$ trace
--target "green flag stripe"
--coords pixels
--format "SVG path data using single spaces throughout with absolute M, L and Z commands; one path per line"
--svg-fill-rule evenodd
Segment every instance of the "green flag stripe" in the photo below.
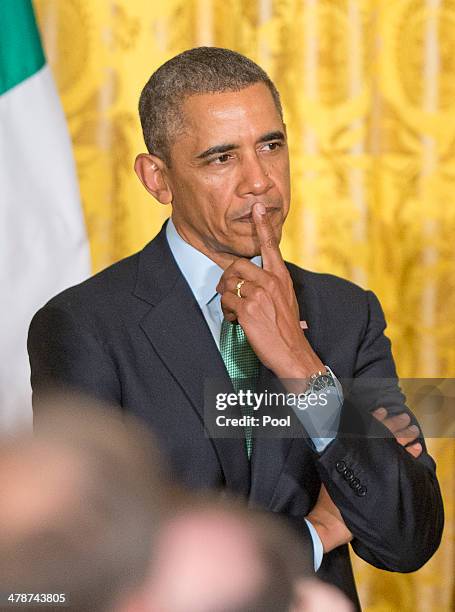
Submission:
M 31 0 L 0 0 L 0 95 L 12 88 L 39 70 L 46 63 L 36 23 Z

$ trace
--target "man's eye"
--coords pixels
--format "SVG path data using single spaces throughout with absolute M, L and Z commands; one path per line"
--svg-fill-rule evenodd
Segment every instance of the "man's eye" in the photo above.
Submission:
M 278 149 L 282 146 L 282 143 L 280 142 L 269 142 L 271 143 L 266 143 L 265 146 L 270 151 L 274 151 Z
M 231 155 L 227 153 L 220 155 L 214 159 L 213 158 L 212 163 L 219 164 L 224 164 L 231 160 Z

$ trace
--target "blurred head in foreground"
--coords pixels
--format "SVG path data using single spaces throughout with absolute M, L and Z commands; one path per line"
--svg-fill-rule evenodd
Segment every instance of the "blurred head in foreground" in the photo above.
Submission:
M 331 584 L 326 583 L 316 579 L 302 579 L 296 582 L 294 603 L 289 612 L 354 612 L 354 608 L 352 603 L 341 591 Z
M 49 401 L 41 411 L 36 434 L 20 434 L 1 443 L 0 450 L 0 488 L 3 494 L 0 509 L 0 592 L 65 593 L 69 610 L 98 612 L 116 609 L 142 582 L 150 562 L 151 548 L 160 523 L 165 500 L 159 473 L 157 452 L 150 438 L 135 422 L 112 409 L 103 408 L 77 400 L 59 397 Z
M 352 604 L 339 590 L 314 579 L 313 550 L 307 550 L 295 531 L 278 516 L 248 509 L 236 501 L 203 497 L 176 499 L 175 509 L 163 524 L 156 546 L 150 573 L 145 582 L 141 604 L 136 607 L 127 607 L 121 612 L 353 612 Z
M 312 574 L 310 558 L 302 547 L 296 534 L 285 524 L 269 515 L 249 510 L 234 502 L 207 500 L 195 500 L 182 504 L 164 525 L 156 547 L 155 559 L 145 590 L 149 610 L 155 612 L 288 612 L 293 600 L 294 585 L 297 579 Z

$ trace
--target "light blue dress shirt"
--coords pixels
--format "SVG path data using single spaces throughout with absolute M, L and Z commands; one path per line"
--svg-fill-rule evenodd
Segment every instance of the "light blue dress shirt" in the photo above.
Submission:
M 191 289 L 219 349 L 222 322 L 224 317 L 221 306 L 221 297 L 216 291 L 216 287 L 224 271 L 221 267 L 205 255 L 183 240 L 177 231 L 171 218 L 169 219 L 166 229 L 166 235 L 169 246 L 179 268 Z M 317 532 L 311 523 L 305 519 L 313 541 L 315 572 L 320 568 L 323 556 L 323 546 Z M 330 417 L 333 424 L 329 431 L 337 431 L 337 425 L 342 402 L 342 392 L 340 383 L 335 379 L 336 385 L 335 397 L 332 406 L 333 417 Z M 322 452 L 334 438 L 328 438 L 312 437 L 311 439 L 317 451 Z M 262 267 L 262 260 L 259 255 L 250 260 L 257 266 Z M 298 415 L 305 427 L 305 420 L 304 415 Z

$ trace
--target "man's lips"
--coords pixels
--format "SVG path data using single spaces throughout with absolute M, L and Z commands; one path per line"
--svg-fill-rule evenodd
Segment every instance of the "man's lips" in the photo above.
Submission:
M 253 223 L 252 211 L 245 215 L 234 220 L 239 221 L 246 223 Z M 280 210 L 280 208 L 278 207 L 266 207 L 266 210 L 267 214 L 272 213 L 273 213 Z

